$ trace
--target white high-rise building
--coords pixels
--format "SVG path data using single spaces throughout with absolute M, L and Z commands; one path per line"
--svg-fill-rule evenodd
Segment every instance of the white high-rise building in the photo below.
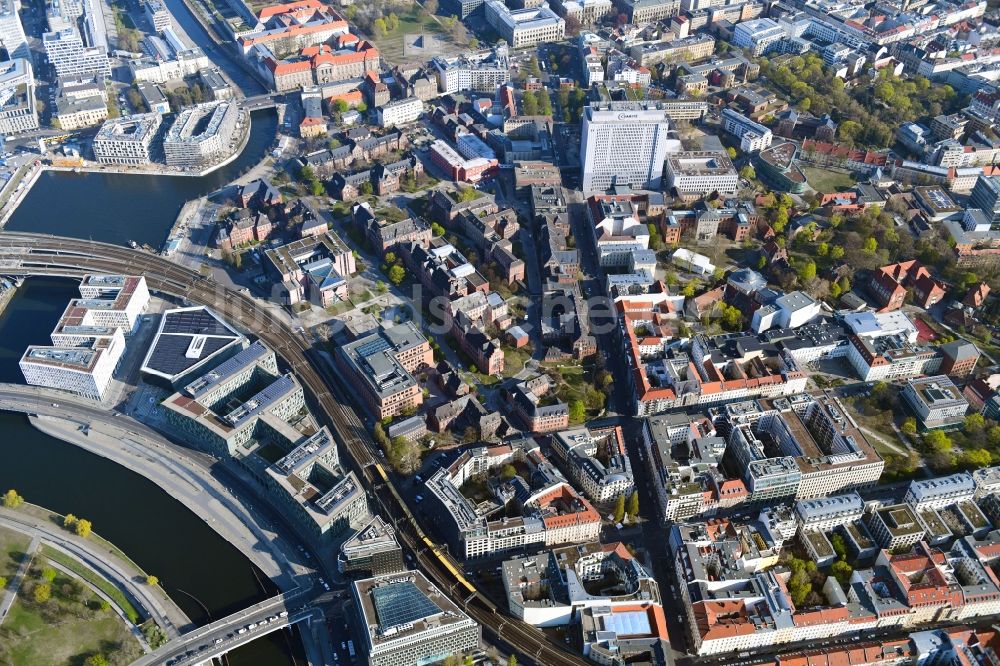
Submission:
M 157 113 L 147 113 L 128 116 L 112 119 L 105 122 L 93 140 L 92 146 L 96 161 L 103 164 L 145 165 L 151 161 L 150 148 L 153 140 L 162 122 L 162 116 Z
M 80 33 L 74 28 L 66 28 L 61 30 L 43 34 L 43 42 L 47 57 L 55 69 L 58 77 L 77 77 L 91 75 L 100 75 L 109 79 L 111 75 L 110 65 L 106 48 L 101 46 L 85 46 Z
M 30 59 L 31 55 L 23 28 L 18 13 L 18 3 L 14 0 L 0 0 L 0 46 L 8 52 L 8 59 L 19 58 Z
M 603 191 L 616 184 L 640 188 L 659 189 L 667 154 L 680 149 L 679 141 L 667 138 L 670 127 L 668 113 L 660 103 L 648 102 L 604 102 L 590 105 L 584 109 L 580 159 L 583 171 L 582 190 L 587 191 Z
M 39 125 L 34 95 L 35 85 L 29 60 L 18 58 L 0 63 L 0 133 L 7 135 L 38 129 Z

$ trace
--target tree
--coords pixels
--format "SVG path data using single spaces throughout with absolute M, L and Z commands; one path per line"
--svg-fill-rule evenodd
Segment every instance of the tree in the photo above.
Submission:
M 402 266 L 394 265 L 389 268 L 387 275 L 392 284 L 397 286 L 400 285 L 405 277 L 405 270 Z
M 802 265 L 798 272 L 800 279 L 806 282 L 816 279 L 817 269 L 815 262 L 811 260 Z
M 79 519 L 75 525 L 75 530 L 76 535 L 81 537 L 86 538 L 91 534 L 92 529 L 92 525 L 91 521 L 84 519 Z
M 77 522 L 77 518 L 74 514 L 70 513 L 64 516 L 62 524 L 64 528 L 71 528 Z
M 385 18 L 380 17 L 375 20 L 373 25 L 376 32 L 380 37 L 385 37 L 388 31 L 388 27 Z
M 362 101 L 363 102 L 358 102 L 355 106 L 355 108 L 358 112 L 363 114 L 367 111 L 368 107 L 366 103 Z
M 517 658 L 515 654 L 511 654 L 508 658 L 507 662 L 507 666 L 517 666 Z
M 469 48 L 474 50 L 479 48 L 479 43 L 478 39 L 474 38 L 473 38 L 471 39 L 470 39 L 468 44 Z
M 18 494 L 16 490 L 10 488 L 3 496 L 3 507 L 14 509 L 19 507 L 24 501 L 23 497 Z
M 985 427 L 985 419 L 983 415 L 978 413 L 974 413 L 965 417 L 963 429 L 969 435 L 981 433 Z
M 913 417 L 907 417 L 900 426 L 900 430 L 905 434 L 911 436 L 915 435 L 918 429 L 916 419 Z
M 742 326 L 742 313 L 737 307 L 721 303 L 721 325 L 725 330 L 732 331 L 740 330 Z
M 47 583 L 40 583 L 42 584 L 35 585 L 32 594 L 35 602 L 41 604 L 47 602 L 51 597 L 51 585 Z
M 850 564 L 843 560 L 838 560 L 830 567 L 830 572 L 842 587 L 846 587 L 849 582 L 853 572 L 853 569 Z
M 619 495 L 616 499 L 616 501 L 613 513 L 613 519 L 615 523 L 621 523 L 625 517 L 626 511 L 626 500 L 624 495 Z
M 522 96 L 522 107 L 524 114 L 529 116 L 538 115 L 538 99 L 534 91 L 530 90 L 526 90 Z
M 749 180 L 754 180 L 756 177 L 756 173 L 754 167 L 750 165 L 746 165 L 741 169 L 739 173 L 740 177 Z
M 925 435 L 924 440 L 926 444 L 930 447 L 933 452 L 943 454 L 947 454 L 951 452 L 952 448 L 952 443 L 949 437 L 941 430 L 934 430 Z
M 626 511 L 629 517 L 632 518 L 637 517 L 639 513 L 639 496 L 638 491 L 634 490 L 629 497 L 627 503 Z
M 501 480 L 508 481 L 512 479 L 517 475 L 517 471 L 515 467 L 511 464 L 507 464 L 502 467 L 501 472 Z
M 0 590 L 4 590 L 6 587 L 8 583 L 7 578 L 3 576 L 0 576 Z
M 992 456 L 988 450 L 980 448 L 965 450 L 960 457 L 960 465 L 969 469 L 975 469 L 989 466 L 992 461 Z
M 372 183 L 369 181 L 364 181 L 359 188 L 359 194 L 366 196 L 372 196 L 374 189 Z
M 833 548 L 839 559 L 846 560 L 847 550 L 845 541 L 842 535 L 838 533 L 835 533 L 830 536 L 830 541 Z
M 154 575 L 147 575 L 145 581 L 146 584 L 150 586 L 157 586 L 159 583 L 158 577 Z
M 878 248 L 878 244 L 877 240 L 873 237 L 866 238 L 866 240 L 862 250 L 863 253 L 868 256 L 874 256 Z
M 433 15 L 437 13 L 438 9 L 438 0 L 424 0 L 423 7 L 424 11 L 429 15 Z
M 445 234 L 445 230 L 443 226 L 436 222 L 431 224 L 431 230 L 433 235 L 437 237 L 443 236 Z
M 727 153 L 730 159 L 736 159 L 738 155 L 737 150 L 733 147 L 728 147 L 727 149 Z
M 341 114 L 346 113 L 349 109 L 349 105 L 347 101 L 342 99 L 339 99 L 334 102 L 334 111 Z
M 569 408 L 569 422 L 577 424 L 582 423 L 586 418 L 586 411 L 585 406 L 582 400 L 577 399 L 570 403 Z
M 682 295 L 688 298 L 695 296 L 698 287 L 696 282 L 691 281 L 686 284 L 682 290 Z
M 108 666 L 109 662 L 101 653 L 96 653 L 87 657 L 84 663 L 85 666 Z
M 831 259 L 837 260 L 841 259 L 844 255 L 844 248 L 838 245 L 831 246 L 829 257 L 830 255 Z
M 49 567 L 45 567 L 41 572 L 41 577 L 49 583 L 53 582 L 57 576 L 57 571 L 53 568 Z

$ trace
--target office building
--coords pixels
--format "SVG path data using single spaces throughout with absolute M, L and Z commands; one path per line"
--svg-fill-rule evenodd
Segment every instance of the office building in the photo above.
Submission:
M 590 26 L 598 23 L 614 12 L 614 5 L 612 0 L 563 0 L 555 5 L 555 10 L 566 19 L 575 19 L 581 26 Z
M 969 404 L 961 392 L 945 374 L 908 380 L 901 393 L 901 398 L 925 429 L 962 425 Z
M 415 97 L 394 101 L 377 108 L 378 122 L 383 127 L 392 127 L 407 124 L 416 121 L 423 113 L 423 102 Z
M 733 46 L 742 49 L 748 49 L 754 57 L 765 55 L 774 49 L 778 43 L 786 37 L 785 30 L 771 19 L 763 18 L 738 23 L 733 31 L 732 42 Z
M 977 179 L 971 193 L 969 201 L 969 209 L 980 209 L 992 224 L 1000 223 L 1000 177 L 980 175 Z
M 161 85 L 195 75 L 203 69 L 210 67 L 213 64 L 201 48 L 192 48 L 176 51 L 171 58 L 151 58 L 145 57 L 131 60 L 127 63 L 134 82 L 149 82 Z
M 980 353 L 975 344 L 962 338 L 940 346 L 940 350 L 944 356 L 940 369 L 941 373 L 950 376 L 962 377 L 967 376 L 973 372 L 978 364 Z
M 773 136 L 770 129 L 731 109 L 725 108 L 722 112 L 722 121 L 724 130 L 741 140 L 740 148 L 744 152 L 749 153 L 759 151 L 769 147 L 772 142 Z
M 231 102 L 209 102 L 182 111 L 173 123 L 164 138 L 163 145 L 167 165 L 191 170 L 204 167 L 230 155 L 236 150 L 238 141 L 237 129 L 241 122 L 239 117 L 240 113 L 238 105 Z
M 615 185 L 626 185 L 633 188 L 660 189 L 664 162 L 669 151 L 679 149 L 679 142 L 668 137 L 670 128 L 669 113 L 657 102 L 605 102 L 587 105 L 584 110 L 580 152 L 580 161 L 583 174 L 582 189 L 587 192 L 604 191 Z
M 58 77 L 73 77 L 97 75 L 107 78 L 111 78 L 111 69 L 106 47 L 85 45 L 79 31 L 74 27 L 68 27 L 57 31 L 45 33 L 42 40 L 48 60 L 54 68 Z
M 347 280 L 357 269 L 355 257 L 349 248 L 335 232 L 321 230 L 317 233 L 266 251 L 266 270 L 281 283 L 280 294 L 277 290 L 274 295 L 283 297 L 289 306 L 307 301 L 324 308 L 345 299 L 348 293 Z
M 170 309 L 161 314 L 158 328 L 141 367 L 141 373 L 145 381 L 176 391 L 249 346 L 247 339 L 228 325 L 212 311 L 201 305 Z
M 861 519 L 864 513 L 865 503 L 857 493 L 846 494 L 799 501 L 795 503 L 795 517 L 801 530 L 808 532 L 812 531 L 829 532 L 838 527 L 849 524 Z
M 98 132 L 92 143 L 95 160 L 103 164 L 145 165 L 151 162 L 150 147 L 162 121 L 162 115 L 154 113 L 138 114 L 107 120 Z
M 70 131 L 92 126 L 102 123 L 108 116 L 108 110 L 107 105 L 103 97 L 92 97 L 79 98 L 63 97 L 57 98 L 53 115 L 60 129 Z
M 678 15 L 681 5 L 681 0 L 617 0 L 616 4 L 626 15 L 630 23 L 639 24 L 669 19 Z
M 0 0 L 0 45 L 7 53 L 7 59 L 24 59 L 30 61 L 31 55 L 28 44 L 19 15 L 20 3 L 16 0 Z
M 30 346 L 21 358 L 20 367 L 28 384 L 67 390 L 95 400 L 103 400 L 112 380 L 113 374 L 125 350 L 126 338 L 132 334 L 149 302 L 149 293 L 143 276 L 86 275 L 79 285 L 81 298 L 71 300 L 50 336 L 53 346 Z
M 355 581 L 352 585 L 353 617 L 354 635 L 358 637 L 359 661 L 370 666 L 401 666 L 405 664 L 429 664 L 442 661 L 449 657 L 478 649 L 480 642 L 480 627 L 459 607 L 418 571 L 411 571 Z
M 583 543 L 597 540 L 600 532 L 601 517 L 593 506 L 573 488 L 562 474 L 542 453 L 534 439 L 525 438 L 500 445 L 467 449 L 451 464 L 436 471 L 424 484 L 424 513 L 445 535 L 452 553 L 463 559 L 473 559 L 530 547 L 548 547 L 568 543 Z M 485 474 L 490 500 L 483 501 L 479 498 L 469 499 L 462 490 L 469 478 Z M 502 480 L 499 473 L 504 464 L 523 463 L 523 471 L 510 480 Z M 511 518 L 495 510 L 510 502 L 519 515 Z
M 331 539 L 349 529 L 356 529 L 365 524 L 370 517 L 365 492 L 353 471 L 347 472 L 341 467 L 335 441 L 326 426 L 311 436 L 295 438 L 296 431 L 278 424 L 278 430 L 287 429 L 295 446 L 284 457 L 264 469 L 262 476 L 266 486 L 277 499 L 288 508 L 288 513 L 299 523 L 301 530 L 319 540 Z M 243 464 L 254 464 L 246 459 Z
M 338 348 L 337 360 L 340 366 L 352 380 L 354 386 L 370 411 L 378 419 L 396 416 L 420 406 L 423 401 L 422 391 L 412 374 L 433 365 L 433 353 L 427 340 L 411 321 L 387 328 L 381 328 L 375 332 Z
M 147 17 L 153 26 L 155 32 L 162 32 L 171 27 L 171 17 L 165 6 L 161 0 L 146 0 L 144 10 Z
M 11 135 L 38 129 L 39 125 L 35 96 L 35 84 L 31 65 L 28 59 L 16 58 L 0 63 L 0 134 Z
M 965 473 L 958 473 L 947 476 L 915 480 L 911 482 L 903 501 L 908 504 L 916 511 L 935 510 L 942 509 L 954 504 L 974 499 L 977 489 L 977 485 L 972 475 Z
M 142 82 L 137 84 L 138 91 L 149 111 L 153 113 L 164 114 L 171 112 L 169 102 L 157 85 L 149 82 Z
M 382 520 L 380 516 L 376 516 L 342 544 L 338 556 L 337 563 L 338 571 L 351 576 L 364 577 L 381 576 L 406 570 L 402 550 L 396 538 L 394 528 Z
M 516 558 L 503 562 L 500 574 L 512 614 L 526 623 L 538 627 L 551 627 L 572 624 L 583 610 L 596 607 L 611 609 L 620 609 L 643 603 L 660 607 L 660 596 L 658 586 L 651 573 L 644 568 L 622 543 L 587 543 L 558 548 L 535 555 Z M 601 581 L 602 592 L 591 593 L 588 584 Z
M 717 192 L 724 195 L 736 193 L 739 186 L 739 176 L 732 162 L 724 152 L 704 151 L 684 151 L 670 154 L 666 159 L 667 177 L 666 187 L 675 189 L 681 198 L 696 199 Z
M 624 438 L 620 427 L 610 428 L 595 428 L 579 427 L 554 433 L 551 442 L 553 450 L 564 465 L 576 487 L 581 489 L 593 502 L 601 504 L 609 502 L 620 496 L 628 496 L 634 488 L 631 464 L 625 450 Z
M 868 520 L 868 527 L 872 535 L 881 547 L 887 550 L 901 549 L 916 544 L 924 538 L 925 530 L 918 520 L 913 510 L 908 504 L 898 504 L 879 508 L 870 514 Z
M 559 16 L 546 5 L 522 9 L 511 9 L 499 0 L 486 0 L 485 5 L 486 20 L 507 42 L 514 49 L 530 47 L 541 43 L 562 41 L 565 36 L 565 20 Z
M 275 352 L 256 342 L 196 379 L 160 403 L 177 435 L 217 453 L 232 456 L 240 450 L 247 453 L 247 447 L 274 442 L 289 444 L 299 440 L 302 434 L 287 423 L 305 408 L 303 389 L 291 373 L 279 374 Z
M 430 62 L 435 70 L 439 93 L 448 94 L 466 90 L 495 94 L 498 88 L 510 81 L 510 63 L 507 45 L 497 45 L 493 51 L 487 50 L 456 57 L 436 57 Z

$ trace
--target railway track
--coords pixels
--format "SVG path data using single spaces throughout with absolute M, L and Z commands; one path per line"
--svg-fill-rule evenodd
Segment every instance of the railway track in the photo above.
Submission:
M 208 307 L 256 336 L 279 355 L 319 406 L 321 416 L 350 455 L 358 473 L 416 558 L 421 570 L 487 631 L 539 664 L 558 666 L 573 666 L 587 663 L 581 656 L 550 640 L 539 630 L 518 620 L 500 614 L 495 604 L 474 589 L 461 574 L 459 565 L 427 537 L 378 462 L 376 445 L 352 408 L 341 381 L 304 336 L 297 334 L 248 295 L 226 289 L 208 278 L 153 254 L 98 242 L 35 234 L 0 231 L 0 274 L 25 275 L 44 273 L 78 277 L 90 272 L 145 275 L 150 290 L 171 294 Z

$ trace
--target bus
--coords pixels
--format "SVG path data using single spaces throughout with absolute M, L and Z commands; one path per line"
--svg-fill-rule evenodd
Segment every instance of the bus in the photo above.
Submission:
M 348 651 L 351 658 L 353 659 L 356 655 L 355 650 L 353 643 L 353 640 L 348 640 L 347 644 L 348 646 Z

